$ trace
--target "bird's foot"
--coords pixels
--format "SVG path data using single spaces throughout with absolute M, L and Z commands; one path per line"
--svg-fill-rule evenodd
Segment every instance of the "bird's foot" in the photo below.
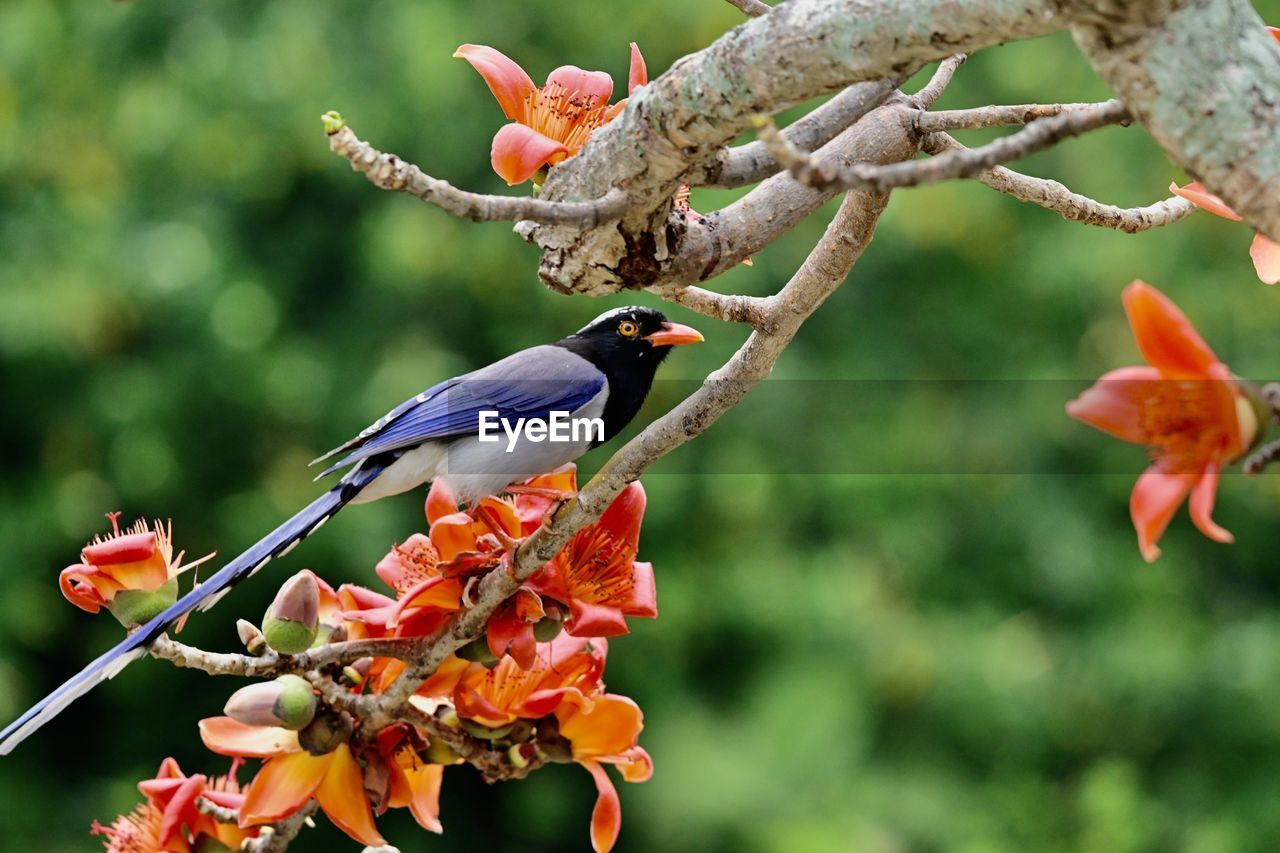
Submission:
M 527 537 L 513 537 L 508 534 L 498 518 L 496 518 L 488 508 L 482 505 L 477 505 L 474 509 L 474 515 L 479 520 L 489 529 L 489 533 L 505 551 L 505 561 L 508 572 L 514 572 L 516 553 Z

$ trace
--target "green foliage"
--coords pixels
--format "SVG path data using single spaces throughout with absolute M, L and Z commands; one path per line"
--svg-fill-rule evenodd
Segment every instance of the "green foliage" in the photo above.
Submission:
M 865 259 L 784 356 L 770 385 L 646 479 L 650 497 L 641 554 L 657 566 L 661 618 L 614 642 L 608 683 L 642 703 L 657 773 L 649 784 L 624 787 L 623 851 L 1259 850 L 1280 840 L 1280 575 L 1269 549 L 1280 490 L 1275 478 L 1225 478 L 1217 515 L 1240 543 L 1210 544 L 1179 514 L 1156 566 L 1142 565 L 1126 514 L 1127 492 L 1144 456 L 1066 418 L 1060 406 L 1103 370 L 1137 361 L 1119 304 L 1121 286 L 1142 276 L 1178 300 L 1226 362 L 1248 377 L 1275 370 L 1276 293 L 1252 278 L 1248 229 L 1206 215 L 1138 237 L 1085 228 L 963 182 L 897 193 Z M 488 166 L 489 139 L 502 117 L 476 74 L 449 54 L 463 41 L 489 43 L 520 59 L 537 81 L 561 62 L 626 75 L 628 41 L 639 41 L 654 75 L 738 22 L 738 12 L 717 0 L 663 0 L 608 7 L 568 0 L 376 0 L 356 3 L 7 0 L 0 7 L 0 457 L 0 717 L 8 720 L 119 637 L 119 625 L 64 604 L 54 577 L 113 511 L 173 519 L 177 548 L 232 556 L 317 493 L 305 463 L 432 381 L 575 329 L 603 309 L 650 296 L 566 300 L 537 283 L 536 252 L 501 225 L 457 222 L 409 197 L 378 192 L 329 153 L 317 117 L 334 108 L 364 137 L 467 189 L 507 192 Z M 87 825 L 131 807 L 134 782 L 173 754 L 189 772 L 224 773 L 227 763 L 200 747 L 195 721 L 216 714 L 237 684 L 146 662 L 79 703 L 0 764 L 0 816 L 7 850 L 88 850 Z M 585 849 L 593 793 L 587 773 L 551 766 L 526 782 L 489 788 L 463 768 L 445 774 L 442 839 L 390 814 L 381 828 L 402 850 Z M 183 640 L 233 650 L 235 617 L 263 612 L 286 572 L 309 566 L 329 580 L 376 583 L 371 568 L 391 544 L 424 527 L 420 498 L 405 496 L 345 512 L 291 556 L 189 623 Z M 1097 99 L 1107 94 L 1065 36 L 991 50 L 970 60 L 939 106 Z M 1022 167 L 1116 204 L 1147 204 L 1181 178 L 1138 129 L 1111 128 L 1033 158 Z M 818 216 L 714 286 L 767 294 L 793 271 L 826 223 Z M 708 343 L 671 358 L 667 379 L 697 380 L 734 351 L 744 331 L 671 313 L 706 330 Z M 646 422 L 687 388 L 676 381 L 661 386 L 638 421 Z M 339 849 L 339 835 L 323 825 L 302 849 Z M 711 211 L 734 194 L 698 190 L 693 207 Z M 1257 6 L 1280 20 L 1280 1 Z

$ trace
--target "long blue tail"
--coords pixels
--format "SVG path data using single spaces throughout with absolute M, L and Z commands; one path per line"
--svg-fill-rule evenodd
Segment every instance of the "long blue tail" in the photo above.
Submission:
M 0 755 L 9 753 L 20 743 L 74 701 L 104 681 L 113 677 L 133 661 L 146 654 L 148 646 L 182 616 L 195 610 L 208 610 L 237 583 L 260 569 L 274 557 L 283 555 L 339 511 L 384 470 L 382 465 L 366 463 L 349 472 L 338 484 L 178 600 L 162 613 L 135 631 L 126 639 L 102 655 L 23 714 L 0 733 Z

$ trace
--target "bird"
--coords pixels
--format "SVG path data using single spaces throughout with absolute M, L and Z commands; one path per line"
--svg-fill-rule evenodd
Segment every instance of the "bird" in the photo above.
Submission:
M 478 370 L 440 382 L 397 406 L 353 438 L 314 461 L 312 465 L 339 456 L 317 479 L 348 469 L 329 490 L 98 658 L 0 731 L 0 754 L 6 754 L 75 700 L 146 654 L 150 645 L 188 612 L 210 609 L 239 582 L 257 572 L 272 559 L 285 554 L 344 507 L 402 493 L 441 478 L 461 504 L 471 504 L 536 475 L 551 471 L 616 436 L 635 416 L 650 391 L 657 369 L 674 347 L 703 341 L 703 336 L 693 328 L 669 320 L 660 312 L 649 307 L 631 306 L 606 311 L 577 332 L 555 342 L 522 350 Z M 555 412 L 603 426 L 563 441 L 539 440 L 528 429 L 514 437 L 484 435 L 485 417 L 509 424 L 549 419 Z

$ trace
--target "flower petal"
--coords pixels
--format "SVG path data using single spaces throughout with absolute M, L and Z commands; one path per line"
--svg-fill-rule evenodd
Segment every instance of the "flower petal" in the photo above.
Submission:
M 348 745 L 344 743 L 328 756 L 328 768 L 314 794 L 321 808 L 333 823 L 358 842 L 372 847 L 381 846 L 386 843 L 376 828 L 369 799 L 365 791 L 362 771 Z M 256 781 L 250 789 L 250 797 L 256 787 Z
M 439 799 L 444 769 L 443 765 L 418 762 L 413 766 L 402 768 L 411 793 L 409 808 L 416 821 L 426 830 L 439 834 L 443 831 L 439 816 Z
M 643 715 L 638 705 L 630 698 L 616 694 L 604 694 L 594 697 L 594 702 L 589 710 L 570 709 L 560 721 L 560 734 L 570 741 L 575 760 L 582 760 L 621 755 L 636 745 L 639 734 L 643 727 Z
M 491 165 L 495 172 L 512 186 L 528 181 L 542 166 L 548 164 L 555 155 L 569 155 L 570 149 L 561 143 L 518 123 L 512 123 L 500 128 L 493 140 L 491 151 Z
M 1192 182 L 1183 187 L 1178 187 L 1174 182 L 1169 187 L 1170 191 L 1209 212 L 1233 221 L 1240 221 L 1241 217 L 1217 196 L 1211 193 L 1199 182 Z
M 647 499 L 643 485 L 638 480 L 628 484 L 624 490 L 613 500 L 597 522 L 598 527 L 623 540 L 633 550 L 638 549 L 638 541 Z
M 1218 542 L 1229 543 L 1234 542 L 1234 535 L 1214 522 L 1211 517 L 1220 479 L 1220 466 L 1216 463 L 1210 463 L 1192 489 L 1189 503 L 1190 515 L 1197 528 L 1206 536 Z
M 632 599 L 623 610 L 627 615 L 645 618 L 657 618 L 658 614 L 656 598 L 656 585 L 652 563 L 646 562 L 634 562 L 633 567 L 633 578 Z
M 585 761 L 581 764 L 590 772 L 597 787 L 598 797 L 592 813 L 591 824 L 591 834 L 592 846 L 596 853 L 608 853 L 615 844 L 621 828 L 621 803 L 615 788 L 605 769 L 596 761 Z
M 91 614 L 99 613 L 102 605 L 107 604 L 107 598 L 99 588 L 99 584 L 106 584 L 112 597 L 119 589 L 118 585 L 94 567 L 81 564 L 77 564 L 64 569 L 59 575 L 59 588 L 66 599 L 77 607 Z
M 1146 562 L 1152 562 L 1159 557 L 1160 553 L 1157 543 L 1178 508 L 1201 475 L 1194 473 L 1167 473 L 1152 465 L 1139 478 L 1131 494 L 1130 503 L 1131 518 L 1138 535 L 1140 550 Z
M 1142 419 L 1144 403 L 1151 395 L 1152 383 L 1163 381 L 1160 371 L 1153 367 L 1139 366 L 1118 369 L 1106 373 L 1076 399 L 1067 404 L 1066 411 L 1068 415 L 1122 440 L 1145 445 L 1148 438 Z
M 240 824 L 242 828 L 283 819 L 297 811 L 310 800 L 322 783 L 334 755 L 314 756 L 306 752 L 298 752 L 267 760 L 250 784 L 240 811 Z
M 1250 249 L 1250 255 L 1259 279 L 1268 285 L 1273 285 L 1280 281 L 1280 245 L 1259 232 L 1255 237 Z
M 648 77 L 647 66 L 637 43 L 631 41 L 630 45 L 631 55 L 628 85 L 628 95 L 632 94 L 638 88 L 648 84 Z
M 561 87 L 571 96 L 575 96 L 579 99 L 589 99 L 590 104 L 582 104 L 585 109 L 595 108 L 607 103 L 612 96 L 613 84 L 611 76 L 605 72 L 588 71 L 569 64 L 556 69 L 548 76 L 544 90 L 544 95 L 549 94 L 553 87 Z
M 1192 325 L 1184 313 L 1167 297 L 1155 288 L 1139 280 L 1127 285 L 1123 294 L 1124 305 L 1139 348 L 1149 363 L 1163 372 L 1178 378 L 1207 378 L 1220 362 Z
M 467 60 L 482 77 L 499 103 L 506 117 L 514 121 L 527 120 L 526 107 L 527 99 L 536 89 L 530 77 L 518 64 L 496 49 L 483 45 L 463 44 L 452 55 Z
M 254 758 L 264 758 L 302 751 L 295 732 L 283 728 L 250 726 L 225 716 L 202 719 L 199 723 L 200 735 L 207 748 L 218 754 Z
M 429 526 L 441 518 L 459 511 L 458 505 L 455 497 L 443 478 L 437 478 L 431 484 L 425 504 L 425 513 Z
M 588 602 L 575 598 L 569 601 L 570 616 L 565 625 L 566 632 L 578 637 L 612 637 L 627 634 L 629 630 L 622 611 L 619 607 Z
M 631 783 L 641 783 L 649 780 L 653 774 L 653 762 L 647 751 L 637 745 L 623 753 L 622 760 L 615 762 L 625 781 Z

